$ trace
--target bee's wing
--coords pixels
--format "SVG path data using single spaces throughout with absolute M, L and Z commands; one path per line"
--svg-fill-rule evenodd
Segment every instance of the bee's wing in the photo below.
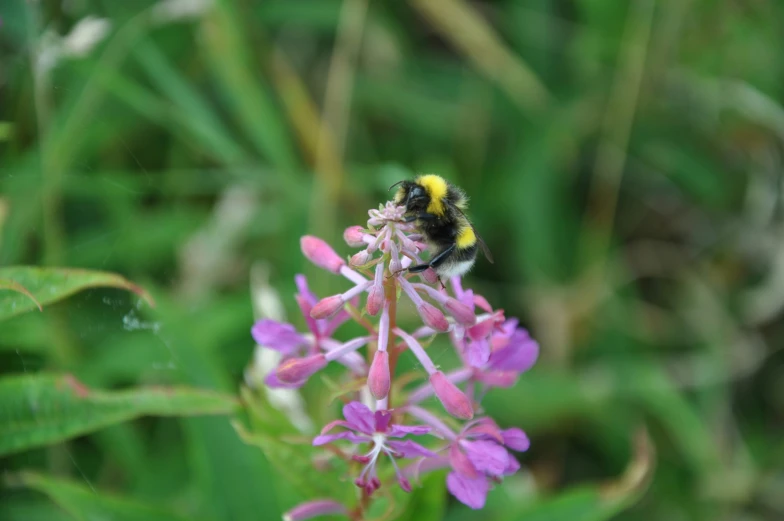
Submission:
M 466 220 L 471 227 L 477 239 L 477 241 L 483 253 L 486 258 L 490 263 L 494 263 L 493 257 L 488 247 L 473 225 L 463 211 L 458 206 L 452 205 Z

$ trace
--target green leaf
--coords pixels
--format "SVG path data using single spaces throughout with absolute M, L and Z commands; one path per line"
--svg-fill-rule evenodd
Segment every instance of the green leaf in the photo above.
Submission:
M 237 403 L 230 397 L 215 392 L 184 388 L 146 388 L 113 392 L 98 391 L 90 389 L 70 375 L 39 374 L 8 376 L 0 380 L 0 455 L 16 452 L 44 445 L 58 442 L 143 415 L 182 416 L 229 413 Z
M 404 511 L 399 517 L 399 519 L 415 519 L 418 521 L 437 521 L 443 519 L 447 496 L 446 487 L 446 471 L 440 471 L 431 473 L 422 478 L 422 486 L 414 488 Z
M 28 291 L 23 294 L 16 293 L 0 292 L 0 321 L 34 309 L 41 306 L 56 302 L 82 290 L 95 287 L 108 287 L 125 289 L 134 292 L 154 307 L 154 302 L 152 298 L 144 289 L 116 274 L 105 272 L 85 270 L 70 268 L 45 268 L 22 266 L 0 268 L 0 281 L 12 281 L 16 287 L 22 287 Z
M 36 299 L 24 286 L 13 280 L 7 279 L 0 279 L 0 290 L 4 290 L 3 289 L 17 292 L 26 296 L 39 308 L 39 311 L 42 311 L 42 307 L 40 303 Z
M 91 486 L 82 486 L 66 480 L 55 478 L 38 473 L 25 471 L 8 479 L 13 483 L 28 487 L 45 494 L 75 518 L 83 521 L 96 520 L 127 521 L 183 521 L 187 519 L 158 507 L 97 491 Z

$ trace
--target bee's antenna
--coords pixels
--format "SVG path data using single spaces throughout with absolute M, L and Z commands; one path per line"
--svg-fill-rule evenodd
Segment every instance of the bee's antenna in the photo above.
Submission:
M 388 188 L 388 191 L 397 186 L 405 182 L 405 180 L 401 180 L 392 185 Z

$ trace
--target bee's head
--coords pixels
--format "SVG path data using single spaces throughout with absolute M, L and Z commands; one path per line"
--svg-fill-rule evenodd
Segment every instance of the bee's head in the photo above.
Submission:
M 394 200 L 396 204 L 405 206 L 407 212 L 424 211 L 427 207 L 430 200 L 430 195 L 425 187 L 413 181 L 402 181 L 390 187 L 390 189 L 398 185 L 401 185 L 395 196 Z

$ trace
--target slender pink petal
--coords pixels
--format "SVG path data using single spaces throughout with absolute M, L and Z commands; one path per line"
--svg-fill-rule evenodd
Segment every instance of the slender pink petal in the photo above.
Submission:
M 451 472 L 447 477 L 447 487 L 450 493 L 463 503 L 473 509 L 483 509 L 489 489 L 489 482 L 483 475 L 473 479 L 461 475 L 455 472 Z
M 343 414 L 345 418 L 352 426 L 356 430 L 369 435 L 373 434 L 375 430 L 375 419 L 374 414 L 368 407 L 361 403 L 356 401 L 353 401 L 343 406 Z
M 272 388 L 295 389 L 301 387 L 306 383 L 307 379 L 300 381 L 288 383 L 282 382 L 278 379 L 275 371 L 271 371 L 264 379 L 264 384 L 268 387 Z
M 474 304 L 481 309 L 491 314 L 493 311 L 492 307 L 484 297 L 480 295 L 472 295 Z
M 476 322 L 476 316 L 474 313 L 473 309 L 454 298 L 448 298 L 444 304 L 444 308 L 454 317 L 457 322 L 464 326 L 473 326 Z
M 395 424 L 392 424 L 390 428 L 386 434 L 390 437 L 402 437 L 408 434 L 418 435 L 422 435 L 427 434 L 431 431 L 431 428 L 427 426 L 415 425 L 417 426 L 407 426 Z
M 371 441 L 367 438 L 359 435 L 351 431 L 344 431 L 337 433 L 316 436 L 312 442 L 313 446 L 320 446 L 341 439 L 346 439 L 356 444 L 365 443 Z
M 512 428 L 501 431 L 504 445 L 518 452 L 527 451 L 530 446 L 530 441 L 525 432 L 518 428 Z
M 464 436 L 472 438 L 483 438 L 488 437 L 500 443 L 505 444 L 505 439 L 503 436 L 502 432 L 494 422 L 482 422 L 464 431 Z
M 399 455 L 406 458 L 423 457 L 435 457 L 437 454 L 417 443 L 410 440 L 405 440 L 401 441 L 388 441 L 387 445 Z
M 451 382 L 446 377 L 441 371 L 437 371 L 430 376 L 430 381 L 433 386 L 434 392 L 448 413 L 458 418 L 468 420 L 473 418 L 473 408 L 468 397 Z
M 292 352 L 298 347 L 306 345 L 307 341 L 302 335 L 297 332 L 293 325 L 269 319 L 263 319 L 256 322 L 253 326 L 251 332 L 253 337 L 257 344 L 279 351 L 285 354 Z
M 467 329 L 467 336 L 473 340 L 485 339 L 492 333 L 495 326 L 495 322 L 491 317 L 478 322 L 473 326 Z
M 304 521 L 318 516 L 331 515 L 341 515 L 348 516 L 348 511 L 344 505 L 333 500 L 327 499 L 318 499 L 305 502 L 300 504 L 283 514 L 282 521 Z

